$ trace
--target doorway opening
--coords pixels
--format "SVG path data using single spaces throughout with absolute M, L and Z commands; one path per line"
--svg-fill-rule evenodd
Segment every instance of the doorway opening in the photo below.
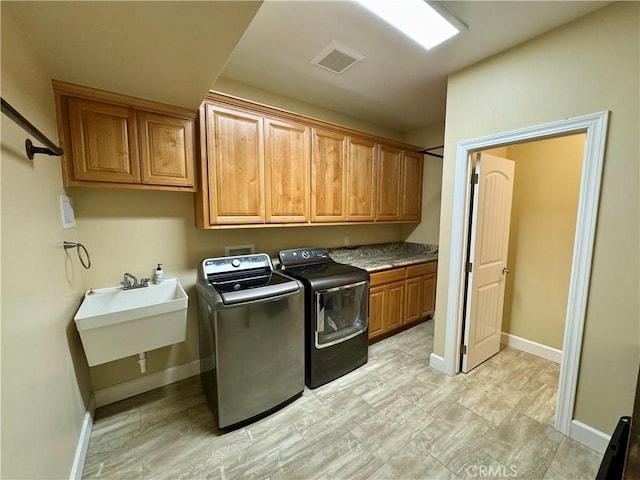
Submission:
M 439 365 L 442 372 L 453 375 L 460 371 L 461 332 L 464 307 L 464 281 L 466 273 L 467 239 L 469 234 L 471 167 L 471 154 L 484 150 L 579 133 L 585 133 L 583 166 L 580 181 L 576 226 L 575 231 L 562 350 L 563 354 L 558 391 L 555 425 L 557 430 L 566 435 L 571 436 L 579 363 L 589 283 L 605 146 L 608 115 L 607 111 L 599 113 L 577 117 L 489 136 L 459 142 L 456 149 L 456 174 L 454 182 L 452 220 L 451 253 L 450 259 L 444 358 L 432 358 L 432 365 Z
M 461 371 L 466 373 L 495 355 L 509 357 L 511 366 L 544 390 L 545 402 L 538 402 L 542 410 L 534 415 L 553 421 L 557 392 L 574 242 L 581 174 L 584 152 L 585 134 L 581 133 L 484 150 L 471 156 L 472 166 L 480 182 L 474 182 L 471 195 L 471 220 L 468 247 L 467 267 L 465 313 L 461 335 L 464 346 L 461 358 Z M 512 194 L 499 195 L 495 175 L 499 173 L 500 179 L 511 186 Z M 484 368 L 502 365 L 506 360 L 497 357 Z M 490 165 L 494 175 L 493 182 L 487 181 Z M 489 302 L 496 302 L 495 308 L 486 308 Z M 506 217 L 499 215 L 504 210 L 510 210 Z

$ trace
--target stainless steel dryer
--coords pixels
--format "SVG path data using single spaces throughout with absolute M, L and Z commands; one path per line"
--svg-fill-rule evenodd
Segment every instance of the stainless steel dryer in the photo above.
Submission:
M 304 387 L 304 292 L 301 283 L 274 270 L 269 256 L 264 253 L 232 257 L 209 258 L 200 262 L 197 285 L 199 304 L 199 338 L 201 379 L 206 396 L 221 429 L 230 429 L 246 424 L 287 404 L 302 394 Z

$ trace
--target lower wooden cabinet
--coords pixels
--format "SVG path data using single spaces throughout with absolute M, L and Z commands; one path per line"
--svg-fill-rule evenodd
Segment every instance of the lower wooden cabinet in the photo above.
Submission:
M 406 311 L 405 323 L 409 323 L 428 316 L 433 315 L 435 307 L 435 296 L 436 282 L 437 262 L 429 262 L 427 263 L 419 264 L 406 267 L 406 278 L 407 292 L 411 288 L 412 295 L 407 294 Z
M 430 262 L 372 273 L 370 283 L 369 330 L 369 339 L 374 340 L 400 331 L 405 327 L 411 326 L 430 317 L 434 313 L 437 261 Z

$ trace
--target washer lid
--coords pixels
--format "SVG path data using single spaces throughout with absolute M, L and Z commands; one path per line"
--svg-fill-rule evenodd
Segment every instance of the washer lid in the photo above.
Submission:
M 278 273 L 277 271 L 267 275 L 262 275 L 254 277 L 244 277 L 222 281 L 211 280 L 209 283 L 219 293 L 222 300 L 225 305 L 233 305 L 271 298 L 298 292 L 300 288 L 299 284 L 294 280 Z

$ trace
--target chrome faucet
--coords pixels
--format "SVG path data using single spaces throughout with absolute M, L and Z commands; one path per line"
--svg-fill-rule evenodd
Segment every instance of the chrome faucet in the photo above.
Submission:
M 139 283 L 138 280 L 135 276 L 129 273 L 125 273 L 123 277 L 122 285 L 124 290 L 139 288 L 147 287 L 149 283 L 150 278 L 142 278 Z

